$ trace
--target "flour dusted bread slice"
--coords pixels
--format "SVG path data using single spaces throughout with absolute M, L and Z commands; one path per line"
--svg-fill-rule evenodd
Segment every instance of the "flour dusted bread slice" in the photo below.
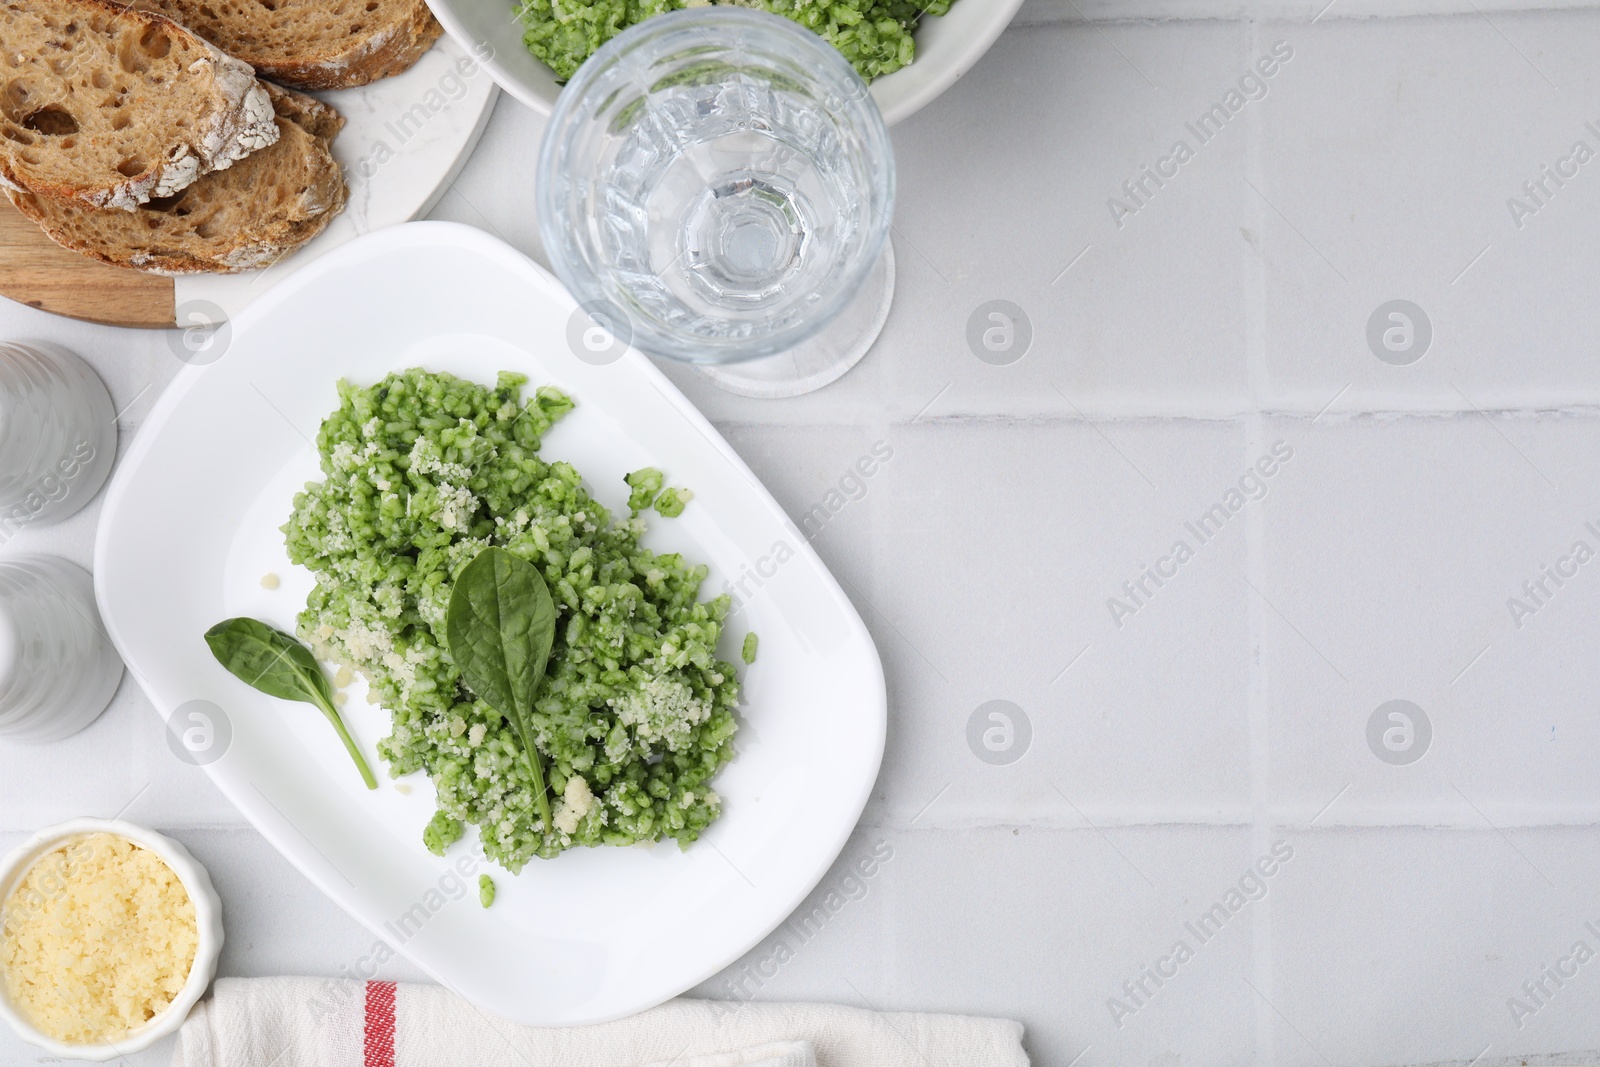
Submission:
M 363 85 L 407 70 L 439 37 L 442 30 L 423 0 L 136 0 L 135 6 L 165 13 L 229 54 L 251 64 L 263 78 L 300 89 L 323 90 Z
M 57 243 L 106 263 L 157 273 L 232 272 L 265 267 L 317 235 L 344 205 L 348 190 L 329 146 L 344 122 L 333 108 L 301 94 L 268 85 L 280 135 L 274 145 L 255 153 L 226 170 L 210 173 L 171 197 L 153 199 L 132 212 L 99 209 L 8 190 L 12 203 Z
M 129 10 L 106 0 L 0 0 L 0 183 L 37 195 L 129 210 L 150 198 L 174 195 L 204 173 L 225 168 L 278 138 L 271 103 L 250 68 L 161 15 Z

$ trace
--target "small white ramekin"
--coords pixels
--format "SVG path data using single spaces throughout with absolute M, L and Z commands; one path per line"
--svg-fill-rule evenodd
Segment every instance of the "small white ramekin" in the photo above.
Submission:
M 220 901 L 207 872 L 180 843 L 153 831 L 124 821 L 80 818 L 43 829 L 0 861 L 0 908 L 8 900 L 12 891 L 38 860 L 70 840 L 92 834 L 105 833 L 123 837 L 159 856 L 178 876 L 195 907 L 198 935 L 196 955 L 187 982 L 168 1008 L 140 1028 L 112 1042 L 96 1044 L 70 1044 L 54 1040 L 31 1026 L 5 998 L 4 981 L 0 979 L 0 1014 L 21 1038 L 56 1057 L 104 1062 L 137 1052 L 176 1031 L 212 982 L 223 939 Z

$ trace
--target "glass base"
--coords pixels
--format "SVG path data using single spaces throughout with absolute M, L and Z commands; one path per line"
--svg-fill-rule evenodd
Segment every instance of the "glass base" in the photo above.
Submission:
M 891 306 L 895 287 L 895 265 L 892 245 L 885 240 L 883 254 L 855 297 L 819 334 L 790 349 L 769 357 L 724 365 L 694 365 L 695 371 L 718 387 L 738 395 L 760 398 L 781 398 L 797 396 L 820 389 L 841 377 L 866 355 L 883 328 Z

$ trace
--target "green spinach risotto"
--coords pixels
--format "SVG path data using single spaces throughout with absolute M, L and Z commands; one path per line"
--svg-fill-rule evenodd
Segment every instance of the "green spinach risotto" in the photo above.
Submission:
M 768 11 L 810 29 L 834 46 L 866 81 L 894 72 L 912 63 L 917 52 L 913 35 L 923 17 L 945 15 L 954 0 L 715 0 L 519 0 L 514 6 L 523 26 L 524 43 L 533 55 L 550 66 L 562 83 L 571 78 L 586 59 L 620 31 L 658 14 L 711 3 L 725 3 Z
M 552 857 L 571 846 L 624 845 L 671 838 L 686 848 L 718 815 L 720 802 L 709 781 L 732 756 L 738 686 L 734 667 L 715 656 L 729 598 L 698 599 L 707 567 L 641 547 L 645 508 L 673 515 L 691 495 L 681 488 L 644 500 L 639 484 L 662 485 L 659 471 L 629 475 L 631 516 L 614 518 L 590 496 L 572 465 L 540 456 L 541 437 L 574 403 L 549 386 L 522 400 L 523 375 L 501 373 L 493 389 L 446 374 L 411 369 L 366 388 L 340 382 L 340 406 L 323 424 L 317 438 L 324 480 L 306 485 L 284 530 L 291 560 L 312 569 L 318 582 L 298 620 L 298 633 L 321 656 L 360 672 L 392 718 L 392 733 L 378 745 L 392 778 L 424 770 L 436 785 L 439 811 L 423 834 L 428 847 L 439 853 L 475 823 L 486 855 L 515 873 L 533 856 Z M 454 580 L 479 552 L 497 546 L 537 567 L 557 610 L 554 640 L 530 716 L 548 781 L 551 826 L 543 825 L 517 729 L 466 688 L 447 648 L 445 626 Z

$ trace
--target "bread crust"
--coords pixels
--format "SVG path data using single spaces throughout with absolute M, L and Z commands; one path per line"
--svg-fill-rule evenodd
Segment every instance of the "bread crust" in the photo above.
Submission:
M 252 65 L 261 77 L 297 90 L 320 91 L 354 87 L 399 74 L 410 68 L 439 38 L 443 31 L 424 0 L 412 0 L 404 17 L 363 38 L 352 40 L 342 49 L 287 58 L 236 42 L 221 42 L 238 58 Z M 184 9 L 199 0 L 134 0 L 134 7 L 177 14 L 181 20 Z
M 111 254 L 106 250 L 79 243 L 65 243 L 51 228 L 40 223 L 43 232 L 63 247 L 110 266 L 137 270 L 143 273 L 171 277 L 201 273 L 229 274 L 267 267 L 320 234 L 345 205 L 348 190 L 341 184 L 338 199 L 328 210 L 315 218 L 297 223 L 282 240 L 255 243 L 241 248 L 222 261 L 194 256 L 177 248 L 142 257 L 135 263 L 132 257 Z M 6 189 L 6 195 L 22 214 L 39 223 L 24 201 L 26 195 Z
M 206 113 L 206 124 L 190 137 L 171 145 L 164 158 L 149 164 L 146 170 L 109 186 L 44 180 L 26 175 L 18 168 L 10 145 L 0 152 L 0 184 L 9 190 L 64 200 L 77 200 L 94 207 L 132 211 L 150 199 L 176 194 L 206 173 L 224 168 L 277 140 L 278 132 L 270 100 L 249 65 L 233 58 L 162 14 L 131 9 L 111 0 L 47 0 L 88 12 L 95 10 L 114 18 L 133 18 L 193 45 L 203 55 L 185 70 L 200 76 L 197 66 L 208 66 L 213 90 L 221 105 Z
M 327 90 L 359 86 L 402 73 L 413 65 L 439 38 L 444 31 L 423 0 L 417 0 L 405 20 L 339 54 L 313 57 L 293 63 L 267 63 L 263 69 L 274 80 L 298 89 Z
M 334 108 L 309 97 L 263 82 L 263 92 L 270 95 L 278 124 L 294 124 L 316 141 L 316 154 L 308 160 L 310 171 L 298 207 L 304 217 L 287 219 L 269 214 L 241 228 L 233 244 L 209 254 L 198 241 L 184 248 L 182 233 L 162 246 L 136 248 L 115 242 L 95 226 L 96 209 L 42 200 L 30 193 L 6 189 L 7 199 L 57 244 L 109 265 L 155 274 L 234 273 L 266 267 L 317 236 L 344 207 L 349 193 L 338 164 L 331 157 L 331 141 L 344 123 Z M 273 157 L 264 154 L 255 165 L 270 165 Z M 140 211 L 156 211 L 147 205 Z

